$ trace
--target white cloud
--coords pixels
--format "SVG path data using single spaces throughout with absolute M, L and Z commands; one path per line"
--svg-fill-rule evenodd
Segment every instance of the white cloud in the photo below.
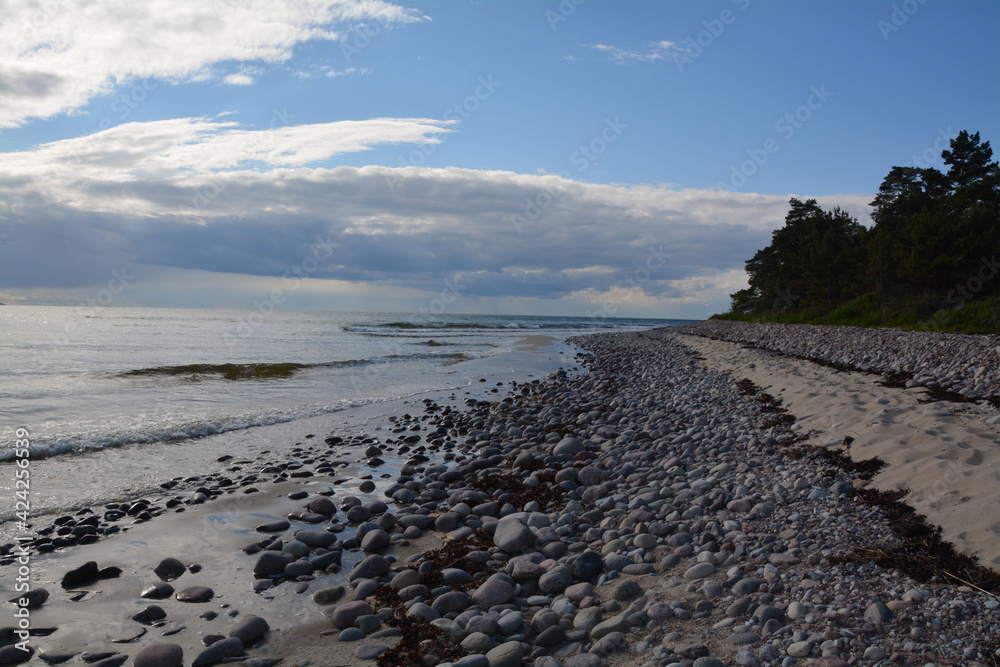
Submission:
M 252 76 L 242 73 L 234 73 L 224 77 L 223 82 L 229 85 L 236 85 L 243 86 L 252 85 L 255 80 Z
M 12 178 L 28 176 L 54 200 L 63 202 L 76 201 L 84 209 L 95 204 L 83 201 L 84 191 L 103 181 L 109 183 L 133 182 L 158 177 L 184 178 L 193 174 L 255 166 L 263 168 L 300 166 L 329 159 L 341 154 L 367 150 L 378 144 L 407 142 L 438 143 L 437 135 L 447 132 L 454 121 L 385 118 L 306 125 L 281 126 L 280 112 L 273 120 L 274 130 L 243 130 L 237 122 L 197 118 L 184 118 L 159 121 L 126 123 L 91 135 L 52 142 L 31 150 L 4 154 L 0 172 Z
M 589 47 L 603 54 L 614 63 L 622 65 L 637 62 L 657 62 L 686 53 L 687 49 L 684 45 L 665 40 L 654 41 L 636 49 L 627 49 L 605 44 L 590 44 Z
M 454 312 L 517 307 L 523 312 L 603 312 L 609 315 L 709 313 L 726 307 L 729 293 L 743 286 L 743 262 L 770 241 L 770 232 L 782 224 L 789 197 L 639 185 L 590 184 L 552 175 L 447 168 L 309 167 L 312 162 L 389 141 L 428 142 L 447 129 L 447 122 L 418 119 L 377 119 L 249 131 L 230 120 L 190 119 L 124 124 L 93 136 L 53 142 L 32 150 L 0 155 L 0 226 L 6 235 L 0 247 L 0 287 L 16 296 L 48 294 L 106 283 L 112 271 L 131 266 L 147 287 L 130 292 L 132 300 L 163 305 L 162 294 L 184 292 L 192 282 L 216 285 L 218 295 L 245 295 L 262 281 L 278 281 L 312 256 L 317 243 L 336 244 L 330 255 L 313 267 L 311 294 L 339 294 L 337 303 L 354 303 L 344 294 L 372 295 L 371 308 L 404 309 L 440 291 L 449 279 L 462 296 Z M 871 194 L 822 197 L 821 204 L 862 212 Z M 257 276 L 236 290 L 233 276 Z M 203 273 L 230 277 L 207 280 Z
M 0 34 L 0 127 L 19 126 L 31 118 L 46 118 L 85 107 L 90 98 L 135 80 L 148 79 L 182 82 L 215 78 L 213 68 L 225 62 L 280 64 L 290 59 L 296 46 L 312 40 L 339 40 L 344 30 L 360 22 L 371 21 L 387 26 L 427 19 L 411 10 L 383 0 L 172 0 L 102 0 L 98 2 L 38 2 L 31 0 L 9 0 L 4 3 Z M 254 76 L 249 71 L 218 75 L 226 83 L 246 86 Z

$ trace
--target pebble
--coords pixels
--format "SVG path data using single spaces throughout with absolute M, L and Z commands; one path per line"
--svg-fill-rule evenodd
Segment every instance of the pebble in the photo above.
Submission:
M 168 583 L 164 582 L 156 582 L 143 588 L 140 594 L 140 598 L 155 599 L 165 599 L 171 597 L 174 593 L 174 587 Z
M 341 631 L 338 636 L 338 640 L 342 642 L 347 642 L 358 641 L 364 639 L 366 635 L 361 629 L 354 627 L 350 628 L 347 628 Z
M 240 620 L 229 632 L 229 637 L 235 637 L 240 639 L 244 645 L 248 646 L 265 637 L 270 628 L 268 622 L 263 618 L 253 615 L 247 615 Z
M 163 580 L 167 581 L 175 579 L 183 575 L 187 570 L 183 563 L 177 559 L 172 557 L 168 557 L 161 560 L 154 569 L 154 573 Z
M 514 641 L 510 641 L 499 645 L 487 652 L 485 657 L 488 663 L 489 667 L 520 667 L 524 651 L 520 642 Z
M 136 667 L 181 667 L 183 660 L 183 649 L 180 645 L 167 643 L 153 643 L 143 648 L 136 656 L 132 664 Z
M 475 590 L 471 597 L 472 603 L 485 608 L 490 608 L 505 603 L 513 597 L 515 590 L 514 585 L 506 575 L 500 574 L 494 574 Z
M 494 544 L 501 550 L 511 554 L 518 554 L 533 548 L 536 543 L 536 537 L 529 527 L 523 523 L 520 518 L 512 517 L 506 517 L 498 522 L 493 535 Z
M 373 614 L 374 610 L 369 603 L 363 600 L 358 600 L 344 603 L 335 608 L 330 617 L 334 625 L 338 628 L 344 629 L 354 626 L 356 619 L 360 616 Z
M 182 602 L 195 603 L 201 603 L 210 601 L 214 596 L 214 592 L 211 588 L 203 586 L 193 586 L 184 589 L 176 593 L 175 599 Z
M 590 631 L 590 638 L 595 641 L 612 632 L 625 632 L 628 626 L 624 615 L 617 615 L 597 623 Z
M 191 663 L 191 667 L 201 667 L 214 664 L 243 654 L 244 648 L 243 642 L 238 637 L 229 637 L 216 642 L 204 649 Z
M 789 645 L 786 650 L 789 656 L 797 658 L 803 658 L 808 656 L 812 649 L 812 643 L 808 641 L 798 641 Z
M 711 563 L 703 562 L 695 565 L 687 569 L 684 573 L 684 578 L 690 580 L 695 580 L 705 578 L 715 573 L 715 566 Z
M 134 621 L 147 625 L 167 617 L 166 611 L 162 608 L 156 605 L 149 605 L 131 617 Z

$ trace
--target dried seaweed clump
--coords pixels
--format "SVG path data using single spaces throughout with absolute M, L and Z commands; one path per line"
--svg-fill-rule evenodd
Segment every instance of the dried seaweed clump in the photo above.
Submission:
M 856 496 L 859 501 L 881 508 L 898 540 L 896 544 L 864 545 L 857 547 L 845 555 L 835 558 L 836 562 L 873 562 L 886 569 L 898 569 L 918 581 L 924 582 L 935 580 L 941 583 L 961 583 L 994 595 L 1000 593 L 1000 574 L 980 564 L 976 558 L 959 553 L 952 543 L 943 540 L 941 527 L 927 524 L 925 517 L 915 512 L 912 507 L 901 501 L 907 491 L 881 491 L 873 489 L 860 489 Z
M 445 631 L 423 619 L 406 615 L 404 605 L 395 606 L 393 615 L 384 623 L 399 628 L 403 633 L 397 644 L 380 655 L 376 661 L 377 667 L 423 667 L 428 664 L 438 664 L 455 661 L 467 655 L 468 651 L 454 641 Z
M 448 542 L 438 549 L 424 553 L 417 565 L 427 562 L 433 563 L 432 569 L 423 575 L 423 581 L 432 587 L 440 584 L 442 580 L 442 570 L 449 568 L 459 568 L 470 574 L 475 574 L 479 572 L 489 572 L 484 562 L 469 559 L 468 555 L 476 550 L 485 550 L 492 546 L 492 540 L 484 530 L 480 529 L 468 537 L 458 540 Z M 468 586 L 459 585 L 453 588 L 460 590 Z M 475 585 L 472 581 L 468 585 Z
M 522 507 L 527 503 L 533 501 L 544 507 L 553 502 L 561 502 L 566 492 L 554 482 L 554 473 L 536 475 L 542 483 L 535 487 L 531 488 L 524 487 L 522 478 L 515 474 L 505 473 L 504 474 L 484 475 L 477 478 L 474 482 L 478 489 L 491 496 L 496 492 L 507 493 L 514 497 L 509 501 L 516 507 Z
M 860 460 L 853 460 L 845 451 L 808 446 L 796 448 L 788 452 L 788 456 L 796 460 L 809 456 L 825 459 L 832 465 L 846 472 L 853 474 L 862 479 L 871 480 L 888 464 L 879 457 Z

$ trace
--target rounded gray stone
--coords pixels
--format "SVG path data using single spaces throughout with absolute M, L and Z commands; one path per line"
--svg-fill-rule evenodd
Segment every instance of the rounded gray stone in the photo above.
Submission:
M 290 554 L 272 551 L 265 551 L 260 556 L 254 568 L 254 574 L 263 577 L 279 575 L 283 574 L 286 566 L 294 561 L 295 557 Z
M 763 579 L 755 577 L 747 577 L 736 582 L 732 587 L 732 593 L 737 596 L 742 596 L 756 593 L 760 587 L 764 583 Z
M 451 591 L 438 596 L 432 603 L 432 608 L 443 616 L 452 613 L 459 613 L 467 608 L 470 603 L 470 598 L 465 592 L 459 591 Z
M 596 624 L 590 631 L 590 636 L 593 641 L 597 641 L 604 636 L 612 632 L 618 632 L 625 633 L 628 627 L 624 614 L 620 614 Z
M 229 637 L 237 637 L 246 645 L 250 645 L 255 642 L 264 637 L 270 629 L 269 625 L 265 619 L 254 615 L 249 615 L 242 618 L 229 633 Z
M 370 531 L 362 538 L 361 545 L 362 550 L 366 552 L 378 551 L 391 545 L 391 539 L 389 535 L 385 530 L 380 528 Z
M 244 648 L 243 642 L 237 637 L 229 637 L 216 642 L 211 645 L 201 652 L 191 663 L 191 667 L 201 667 L 221 662 L 228 658 L 236 657 L 242 655 Z
M 573 577 L 569 567 L 562 565 L 558 565 L 542 575 L 539 579 L 539 589 L 546 594 L 559 594 L 564 592 L 566 588 L 573 583 Z
M 371 579 L 386 574 L 390 568 L 390 563 L 386 558 L 378 554 L 371 554 L 354 566 L 348 575 L 348 580 L 353 581 L 359 579 Z
M 164 609 L 156 605 L 149 605 L 131 617 L 135 621 L 142 624 L 150 624 L 166 617 L 166 613 Z
M 355 621 L 357 627 L 367 634 L 373 633 L 379 629 L 381 625 L 381 621 L 377 615 L 371 614 L 373 615 L 363 615 L 358 617 Z
M 334 609 L 330 616 L 332 621 L 337 628 L 343 629 L 353 627 L 357 618 L 363 615 L 369 615 L 374 613 L 370 604 L 362 600 L 358 600 L 345 603 Z
M 133 663 L 134 667 L 180 667 L 183 662 L 183 649 L 179 644 L 165 643 L 153 643 L 142 649 L 136 656 Z
M 186 569 L 182 562 L 175 558 L 168 557 L 163 559 L 154 569 L 155 574 L 164 580 L 174 579 L 179 577 L 185 573 Z
M 340 600 L 343 596 L 345 592 L 345 587 L 338 585 L 332 587 L 326 588 L 315 592 L 312 596 L 313 601 L 320 605 L 327 605 L 332 604 Z
M 160 581 L 147 586 L 140 592 L 140 598 L 155 599 L 163 599 L 171 597 L 174 592 L 174 587 L 168 583 Z
M 510 554 L 519 554 L 534 548 L 537 543 L 536 535 L 519 519 L 514 517 L 505 517 L 498 522 L 493 538 L 495 546 Z
M 513 597 L 515 589 L 514 585 L 502 577 L 502 575 L 495 574 L 490 577 L 478 587 L 471 597 L 472 603 L 488 609 L 497 605 L 504 604 Z
M 486 653 L 486 657 L 489 667 L 520 667 L 524 652 L 523 648 L 520 642 L 514 641 L 509 641 L 495 647 Z
M 704 578 L 711 575 L 715 572 L 715 567 L 712 563 L 702 562 L 704 563 L 699 563 L 687 569 L 684 573 L 684 578 L 690 580 L 695 580 Z
M 461 642 L 461 646 L 467 650 L 474 653 L 486 653 L 494 647 L 493 642 L 488 635 L 480 632 L 471 632 Z
M 636 580 L 624 580 L 615 586 L 613 593 L 614 600 L 619 601 L 627 601 L 642 595 L 643 589 Z
M 365 634 L 361 629 L 354 627 L 343 629 L 338 636 L 338 641 L 345 642 L 358 641 L 365 638 Z
M 210 588 L 203 586 L 192 586 L 177 592 L 175 599 L 182 602 L 195 603 L 201 603 L 210 601 L 214 596 L 214 591 Z
M 321 548 L 327 548 L 337 540 L 336 534 L 325 531 L 317 530 L 305 530 L 295 533 L 295 540 L 307 546 L 312 549 Z

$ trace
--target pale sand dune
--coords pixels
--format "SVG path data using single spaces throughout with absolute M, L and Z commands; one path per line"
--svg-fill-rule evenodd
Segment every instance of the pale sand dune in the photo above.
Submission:
M 968 403 L 920 403 L 927 393 L 923 390 L 880 387 L 877 376 L 853 372 L 841 372 L 806 361 L 706 338 L 684 335 L 679 338 L 703 355 L 709 368 L 728 372 L 737 380 L 745 377 L 781 400 L 805 432 L 814 432 L 807 442 L 818 446 L 853 437 L 849 455 L 856 460 L 879 456 L 889 466 L 872 481 L 880 489 L 910 489 L 905 501 L 927 517 L 930 523 L 942 526 L 944 538 L 965 553 L 977 555 L 984 565 L 1000 570 L 1000 425 L 985 424 L 985 419 L 996 414 L 997 410 Z M 955 416 L 935 416 L 923 414 L 930 407 L 952 412 Z

